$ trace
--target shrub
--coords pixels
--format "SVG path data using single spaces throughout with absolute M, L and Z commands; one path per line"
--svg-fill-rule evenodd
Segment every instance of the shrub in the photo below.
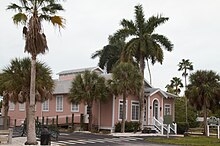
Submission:
M 189 124 L 185 122 L 178 122 L 177 125 L 177 133 L 180 134 L 184 134 L 184 132 L 187 132 L 189 128 Z
M 129 121 L 131 122 L 126 121 L 125 124 L 125 132 L 135 132 L 139 131 L 140 123 L 139 122 L 135 122 Z M 115 132 L 121 132 L 121 122 L 119 122 L 115 124 Z

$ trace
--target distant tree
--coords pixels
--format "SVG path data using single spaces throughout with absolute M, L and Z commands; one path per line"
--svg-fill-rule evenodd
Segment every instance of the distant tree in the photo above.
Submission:
M 189 100 L 189 102 L 192 106 L 196 107 L 197 110 L 201 110 L 203 111 L 204 121 L 204 134 L 207 135 L 207 110 L 210 109 L 211 105 L 213 106 L 214 105 L 219 104 L 220 99 L 218 95 L 219 94 L 220 86 L 220 77 L 217 73 L 213 71 L 200 70 L 190 75 L 189 79 L 190 83 L 187 87 L 185 94 Z
M 142 79 L 143 81 L 141 74 L 138 69 L 134 66 L 131 64 L 122 62 L 114 68 L 112 74 L 112 80 L 109 80 L 110 90 L 111 88 L 112 93 L 116 95 L 117 96 L 122 95 L 123 99 L 123 105 L 122 120 L 121 133 L 125 132 L 125 127 L 126 109 L 126 98 L 131 95 L 138 96 L 140 89 L 142 85 Z
M 182 75 L 185 79 L 185 89 L 186 91 L 187 83 L 187 76 L 189 75 L 187 71 L 192 71 L 193 69 L 192 61 L 191 63 L 189 60 L 190 59 L 182 59 L 182 62 L 179 62 L 178 66 L 179 66 L 178 72 L 179 71 L 183 71 Z M 185 115 L 186 113 L 185 119 L 187 124 L 188 120 L 188 116 L 187 112 L 188 114 L 187 109 L 188 109 L 187 106 L 188 100 L 184 100 L 187 101 L 185 103 L 186 107 L 185 111 L 186 109 Z
M 35 99 L 36 65 L 36 61 L 37 55 L 42 54 L 44 54 L 47 49 L 48 51 L 46 36 L 43 31 L 42 26 L 42 22 L 43 20 L 49 22 L 51 22 L 54 26 L 58 26 L 59 28 L 64 26 L 64 20 L 61 16 L 57 16 L 56 13 L 64 10 L 62 6 L 58 0 L 19 0 L 19 4 L 13 3 L 9 4 L 7 8 L 9 10 L 13 10 L 17 13 L 13 16 L 13 20 L 15 24 L 20 24 L 25 25 L 23 28 L 23 32 L 25 40 L 25 49 L 24 47 L 25 52 L 27 52 L 31 54 L 31 65 L 32 63 L 31 69 L 32 67 L 31 73 L 30 96 L 30 100 L 29 115 L 27 120 L 29 121 L 27 125 L 28 132 L 27 136 L 27 140 L 26 144 L 36 145 L 37 143 L 36 139 L 35 126 Z
M 171 87 L 173 87 L 176 95 L 179 95 L 181 91 L 181 89 L 183 86 L 181 79 L 177 77 L 173 77 L 171 81 L 171 85 L 170 83 Z
M 106 84 L 105 78 L 99 75 L 95 72 L 86 71 L 82 74 L 78 74 L 74 80 L 72 82 L 68 99 L 70 100 L 70 102 L 78 104 L 78 103 L 83 102 L 88 105 L 89 110 L 90 108 L 89 117 L 89 130 L 91 131 L 93 127 L 92 125 L 93 123 L 93 107 L 94 101 L 103 101 L 107 98 L 109 94 Z
M 168 90 L 165 90 L 170 93 L 175 94 L 175 90 L 174 87 L 169 84 L 168 84 L 164 87 Z
M 170 18 L 164 17 L 160 16 L 162 15 L 154 16 L 150 17 L 149 19 L 145 19 L 145 15 L 144 14 L 142 5 L 139 5 L 135 6 L 135 21 L 123 19 L 120 24 L 121 24 L 122 28 L 117 31 L 113 36 L 114 39 L 125 38 L 129 38 L 128 42 L 125 47 L 125 52 L 126 56 L 134 56 L 139 64 L 143 79 L 143 83 L 140 94 L 141 118 L 140 116 L 141 128 L 143 128 L 144 104 L 144 79 L 145 59 L 147 62 L 150 79 L 150 83 L 152 84 L 149 64 L 149 60 L 154 64 L 155 62 L 159 62 L 162 64 L 164 56 L 163 53 L 163 48 L 167 50 L 168 51 L 172 51 L 173 45 L 166 36 L 155 33 L 155 29 L 160 25 L 166 22 Z

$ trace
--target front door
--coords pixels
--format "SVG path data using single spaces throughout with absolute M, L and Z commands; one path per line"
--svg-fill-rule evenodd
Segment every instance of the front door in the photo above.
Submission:
M 153 117 L 155 117 L 158 121 L 159 115 L 159 108 L 158 101 L 156 100 L 154 100 L 153 105 Z

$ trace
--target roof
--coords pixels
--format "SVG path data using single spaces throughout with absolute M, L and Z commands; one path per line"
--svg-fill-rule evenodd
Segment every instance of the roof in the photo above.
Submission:
M 55 80 L 55 86 L 53 94 L 65 94 L 69 93 L 71 86 L 72 80 Z
M 159 92 L 160 93 L 166 98 L 174 98 L 179 97 L 175 95 L 161 90 L 162 89 L 156 88 L 145 88 L 145 95 L 150 96 L 151 96 Z
M 69 70 L 67 70 L 57 73 L 57 75 L 63 75 L 70 74 L 74 74 L 81 73 L 87 70 L 89 71 L 93 71 L 97 69 L 101 71 L 99 72 L 103 72 L 101 73 L 105 72 L 99 67 L 87 67 L 89 68 L 84 68 Z

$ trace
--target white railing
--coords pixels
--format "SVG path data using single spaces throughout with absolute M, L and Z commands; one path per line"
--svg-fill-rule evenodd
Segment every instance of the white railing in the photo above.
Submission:
M 161 122 L 154 117 L 153 118 L 153 124 L 155 127 L 157 132 L 163 134 L 163 130 L 164 126 L 162 123 L 163 122 Z

